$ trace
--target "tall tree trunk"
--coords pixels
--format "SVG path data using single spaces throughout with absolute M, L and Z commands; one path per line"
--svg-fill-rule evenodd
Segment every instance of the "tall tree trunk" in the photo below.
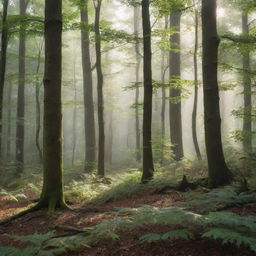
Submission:
M 135 44 L 136 61 L 136 65 L 135 70 L 136 78 L 135 85 L 136 83 L 135 96 L 135 120 L 136 142 L 136 160 L 139 162 L 141 159 L 141 146 L 140 139 L 141 141 L 140 130 L 140 126 L 139 107 L 139 98 L 140 92 L 139 88 L 140 78 L 140 65 L 141 61 L 140 50 L 139 45 L 140 47 L 139 38 L 139 11 L 140 11 L 138 6 L 134 6 L 134 34 L 136 39 Z
M 250 54 L 249 50 L 245 50 L 247 51 L 243 54 L 243 68 L 244 72 L 243 73 L 244 101 L 244 105 L 243 126 L 243 131 L 244 135 L 243 146 L 243 152 L 248 153 L 252 151 L 252 116 L 251 118 L 252 110 L 252 101 L 251 94 L 252 96 L 251 85 L 251 80 L 249 72 L 250 70 Z M 249 35 L 248 17 L 248 13 L 243 13 L 242 18 L 242 30 L 243 34 L 248 35 Z
M 182 130 L 181 104 L 181 88 L 170 88 L 170 93 L 169 91 L 170 99 L 169 109 L 170 121 L 170 131 L 172 148 L 174 156 L 174 159 L 178 161 L 182 159 L 184 155 L 183 151 Z M 170 80 L 173 85 L 176 85 L 176 83 L 180 78 L 181 74 L 180 63 L 181 62 L 180 57 L 180 26 L 181 14 L 180 10 L 170 14 L 170 27 L 176 30 L 176 32 L 170 36 L 170 44 L 172 49 L 175 49 L 175 51 L 170 51 L 170 55 L 169 61 L 170 65 L 169 69 L 170 73 Z M 171 99 L 178 99 L 178 102 L 173 103 Z
M 218 75 L 217 67 L 218 65 L 218 52 L 219 38 L 217 33 L 216 18 L 216 0 L 202 0 L 202 19 L 203 53 L 203 82 L 204 104 L 204 114 L 205 136 L 206 150 L 208 162 L 209 184 L 212 187 L 216 187 L 228 184 L 231 179 L 231 174 L 225 162 L 222 145 L 221 134 L 221 122 L 219 104 Z
M 8 36 L 7 17 L 9 0 L 4 0 L 3 3 L 3 10 L 2 21 L 1 42 L 0 71 L 0 160 L 2 157 L 2 144 L 3 118 L 3 103 L 5 78 L 6 68 L 6 56 L 7 52 Z
M 149 10 L 149 0 L 142 0 L 142 15 L 143 37 L 143 63 L 144 85 L 144 90 L 143 113 L 143 167 L 142 182 L 146 182 L 153 178 L 154 168 L 153 162 L 152 143 L 151 139 L 152 133 L 151 135 L 152 117 L 152 96 L 153 92 L 152 79 L 152 63 L 151 40 L 151 26 Z
M 198 29 L 199 25 L 198 12 L 199 11 L 195 10 L 195 37 L 194 54 L 193 58 L 194 62 L 194 84 L 195 82 L 194 89 L 194 99 L 192 117 L 192 133 L 193 141 L 196 153 L 198 160 L 202 160 L 201 155 L 198 143 L 197 134 L 197 115 L 198 95 L 198 50 Z
M 44 86 L 44 121 L 43 144 L 43 159 L 44 179 L 42 193 L 37 207 L 48 207 L 48 211 L 54 211 L 56 207 L 61 208 L 66 207 L 64 200 L 63 192 L 62 161 L 62 110 L 61 105 L 62 61 L 62 0 L 45 0 L 45 63 Z
M 12 127 L 11 123 L 12 117 L 11 118 L 12 110 L 12 81 L 8 86 L 8 103 L 7 120 L 7 142 L 6 155 L 7 161 L 11 161 L 11 127 Z
M 161 59 L 161 73 L 162 91 L 162 97 L 161 114 L 161 163 L 163 163 L 164 159 L 165 138 L 165 120 L 166 102 L 166 97 L 165 80 L 165 52 L 163 49 Z
M 113 110 L 112 108 L 109 112 L 109 126 L 108 130 L 109 134 L 109 138 L 108 153 L 108 162 L 110 166 L 112 165 L 112 161 L 113 145 Z
M 100 15 L 102 0 L 97 0 L 94 2 L 95 6 L 95 39 L 96 59 L 97 81 L 98 106 L 98 117 L 99 133 L 98 154 L 98 175 L 103 176 L 105 175 L 105 158 L 104 154 L 105 144 L 104 123 L 104 110 L 103 89 L 103 77 L 101 59 L 101 44 L 100 23 Z
M 36 106 L 36 135 L 35 139 L 36 147 L 38 151 L 38 154 L 40 162 L 41 164 L 43 161 L 43 157 L 42 150 L 40 145 L 40 141 L 41 123 L 41 115 L 40 96 L 40 86 L 41 88 L 40 82 L 39 75 L 41 60 L 41 56 L 43 44 L 39 46 L 40 47 L 38 55 L 37 65 L 36 72 L 37 75 L 36 80 L 35 88 Z
M 162 50 L 162 55 L 161 60 L 162 58 L 161 69 L 161 81 L 163 86 L 162 87 L 162 97 L 161 116 L 161 138 L 162 142 L 161 155 L 161 163 L 163 163 L 164 159 L 165 138 L 165 122 L 166 104 L 166 95 L 165 80 L 165 76 L 167 68 L 165 66 L 165 61 L 166 51 L 164 50 Z M 168 17 L 166 14 L 165 19 L 165 25 L 164 27 L 166 31 L 168 28 Z
M 85 152 L 85 172 L 90 172 L 94 169 L 95 165 L 96 158 L 96 148 L 95 125 L 94 111 L 93 96 L 93 83 L 91 66 L 90 53 L 89 25 L 88 18 L 88 0 L 80 0 L 80 13 L 82 26 L 81 33 L 81 39 L 82 59 L 83 77 L 84 99 L 84 115 L 85 137 L 85 143 L 86 147 Z
M 23 25 L 21 25 L 21 28 L 19 36 L 19 72 L 18 85 L 17 108 L 17 115 L 16 138 L 16 159 L 17 167 L 16 171 L 19 176 L 23 171 L 24 165 L 24 129 L 25 107 L 25 63 L 26 45 L 26 41 L 25 30 Z M 20 0 L 20 15 L 21 15 L 25 16 L 27 7 L 28 1 L 24 0 Z
M 74 93 L 74 99 L 73 116 L 73 127 L 72 129 L 73 133 L 73 137 L 72 154 L 72 162 L 71 160 L 72 166 L 74 166 L 75 160 L 76 147 L 77 141 L 76 131 L 77 115 L 77 105 L 76 107 L 77 101 L 77 89 L 76 82 L 77 84 L 76 77 L 76 59 L 74 56 L 73 71 L 73 75 Z

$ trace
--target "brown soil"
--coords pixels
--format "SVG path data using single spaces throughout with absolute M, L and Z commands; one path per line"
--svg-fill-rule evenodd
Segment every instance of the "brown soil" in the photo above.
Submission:
M 56 230 L 56 226 L 62 225 L 75 227 L 80 229 L 90 227 L 109 219 L 116 218 L 108 213 L 118 208 L 125 208 L 123 207 L 136 208 L 145 205 L 149 205 L 157 207 L 166 207 L 171 206 L 174 202 L 183 200 L 182 196 L 176 191 L 169 191 L 164 194 L 145 194 L 132 198 L 127 198 L 114 202 L 100 204 L 89 204 L 82 206 L 76 206 L 76 210 L 56 213 L 54 216 L 49 216 L 45 210 L 41 210 L 33 213 L 30 213 L 11 222 L 7 225 L 0 225 L 0 246 L 5 246 L 24 247 L 24 244 L 10 239 L 6 234 L 26 235 L 36 233 L 46 233 L 52 230 Z M 107 256 L 160 256 L 241 256 L 252 256 L 256 255 L 245 248 L 236 249 L 236 247 L 229 245 L 222 246 L 219 242 L 199 238 L 191 240 L 180 240 L 160 242 L 152 244 L 139 243 L 138 238 L 141 234 L 150 233 L 159 233 L 169 231 L 170 227 L 149 227 L 128 232 L 121 235 L 121 239 L 116 242 L 103 241 L 92 249 L 81 248 L 78 252 L 71 252 L 63 254 L 65 256 L 88 256 L 92 255 Z M 30 205 L 31 201 L 27 199 L 23 199 L 18 202 L 12 201 L 7 196 L 0 198 L 0 220 L 12 215 L 24 209 Z M 231 208 L 232 211 L 242 216 L 251 215 L 256 215 L 256 205 L 250 205 L 245 207 Z M 72 231 L 57 230 L 56 235 L 72 235 Z M 38 195 L 28 195 L 34 199 Z

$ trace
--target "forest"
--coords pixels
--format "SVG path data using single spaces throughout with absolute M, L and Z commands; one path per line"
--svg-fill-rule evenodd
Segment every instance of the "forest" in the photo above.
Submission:
M 255 85 L 256 81 L 256 0 L 0 0 L 0 249 L 0 256 L 94 256 L 251 256 L 256 255 L 256 129 Z

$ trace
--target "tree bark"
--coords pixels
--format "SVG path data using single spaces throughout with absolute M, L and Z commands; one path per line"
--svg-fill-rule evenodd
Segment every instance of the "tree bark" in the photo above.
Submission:
M 6 157 L 7 161 L 11 161 L 11 138 L 12 140 L 11 131 L 12 127 L 11 122 L 12 118 L 11 114 L 12 116 L 12 83 L 9 83 L 8 88 L 8 103 L 7 120 L 7 140 Z
M 36 106 L 36 135 L 35 140 L 37 151 L 38 149 L 38 154 L 40 162 L 41 164 L 43 161 L 43 157 L 42 150 L 40 145 L 40 141 L 41 123 L 41 114 L 40 95 L 40 89 L 41 85 L 40 84 L 39 75 L 41 60 L 42 45 L 40 45 L 40 49 L 39 49 L 36 72 L 37 75 L 36 80 L 35 88 Z
M 162 50 L 162 54 L 161 58 L 162 63 L 161 64 L 161 81 L 163 86 L 162 87 L 162 97 L 161 116 L 161 138 L 162 142 L 161 155 L 161 163 L 163 163 L 164 159 L 165 140 L 165 122 L 166 104 L 166 95 L 165 80 L 165 76 L 167 68 L 165 66 L 165 62 L 166 54 L 165 50 Z M 165 25 L 164 27 L 166 31 L 168 28 L 168 17 L 166 14 L 165 19 Z
M 84 99 L 84 116 L 85 138 L 85 146 L 86 144 L 85 153 L 85 172 L 90 172 L 94 169 L 95 165 L 96 158 L 96 148 L 95 125 L 94 111 L 93 94 L 93 83 L 91 66 L 90 53 L 90 48 L 89 29 L 88 24 L 89 26 L 88 15 L 88 0 L 80 0 L 80 13 L 82 26 L 81 33 L 81 41 L 82 59 L 83 77 Z
M 170 95 L 169 113 L 170 117 L 170 131 L 172 148 L 175 160 L 180 161 L 184 156 L 183 150 L 182 131 L 182 127 L 181 104 L 181 88 L 170 88 L 169 97 Z M 170 55 L 169 61 L 170 65 L 169 69 L 170 73 L 170 78 L 171 84 L 175 85 L 178 80 L 180 80 L 181 73 L 180 64 L 181 63 L 180 56 L 180 29 L 181 11 L 177 11 L 170 14 L 170 27 L 176 30 L 176 32 L 170 36 L 170 46 L 176 51 L 170 51 Z M 178 99 L 178 102 L 173 103 L 170 99 Z
M 108 134 L 109 138 L 108 153 L 108 161 L 110 167 L 112 164 L 113 156 L 112 158 L 113 152 L 113 110 L 112 108 L 109 112 L 109 129 L 108 127 L 109 136 Z
M 47 207 L 49 211 L 54 211 L 56 207 L 61 208 L 66 207 L 64 200 L 63 192 L 62 161 L 62 111 L 61 104 L 62 60 L 62 0 L 45 0 L 45 63 L 44 86 L 44 121 L 43 144 L 43 160 L 44 178 L 43 187 L 38 207 Z
M 4 0 L 3 3 L 3 12 L 2 19 L 1 44 L 1 48 L 0 67 L 0 160 L 2 157 L 2 145 L 3 119 L 3 103 L 5 79 L 6 67 L 7 43 L 8 45 L 8 31 L 7 22 L 8 8 L 9 0 Z
M 139 37 L 139 11 L 140 11 L 138 6 L 134 6 L 134 29 L 135 43 L 136 63 L 135 72 L 136 76 L 135 85 L 136 85 L 135 92 L 135 120 L 136 142 L 136 161 L 139 162 L 141 161 L 141 143 L 140 126 L 139 107 L 139 100 L 140 92 L 139 87 L 140 77 L 140 64 L 141 62 Z
M 73 137 L 72 154 L 72 159 L 71 162 L 73 167 L 75 163 L 76 148 L 77 142 L 76 124 L 77 124 L 77 89 L 76 68 L 76 59 L 74 55 L 73 66 L 73 76 L 74 92 L 74 96 L 73 117 L 73 123 L 72 121 L 73 127 L 72 126 Z M 75 56 L 75 53 L 74 54 Z
M 26 43 L 26 38 L 24 26 L 21 23 L 21 26 L 19 36 L 19 72 L 18 85 L 17 108 L 17 115 L 16 138 L 16 161 L 17 167 L 16 172 L 19 176 L 23 171 L 24 167 L 24 129 L 25 107 L 25 71 L 26 73 L 25 66 Z M 28 1 L 24 0 L 20 0 L 20 15 L 21 15 L 25 16 L 27 7 Z
M 225 162 L 222 145 L 221 132 L 221 122 L 219 104 L 218 75 L 217 71 L 218 61 L 218 52 L 219 38 L 217 33 L 216 18 L 216 0 L 202 0 L 202 25 L 203 47 L 203 82 L 204 104 L 204 114 L 205 136 L 206 150 L 208 162 L 209 185 L 212 187 L 217 187 L 228 184 L 231 180 L 231 174 Z
M 243 144 L 243 150 L 246 154 L 252 151 L 252 116 L 251 118 L 252 110 L 252 99 L 251 80 L 249 72 L 250 72 L 250 54 L 249 50 L 245 50 L 247 51 L 243 53 L 243 85 L 244 89 L 243 93 L 244 99 L 244 105 L 243 126 L 243 131 L 244 135 Z M 244 35 L 249 35 L 248 17 L 248 13 L 243 13 L 242 18 L 242 31 Z
M 193 58 L 194 62 L 194 99 L 192 117 L 192 136 L 195 149 L 198 160 L 202 160 L 202 159 L 198 143 L 197 134 L 197 115 L 198 95 L 198 85 L 199 87 L 198 80 L 198 29 L 199 25 L 198 12 L 199 11 L 195 10 L 195 37 L 194 54 Z
M 97 0 L 95 4 L 95 39 L 96 59 L 97 81 L 98 106 L 98 117 L 99 133 L 98 154 L 98 172 L 97 172 L 99 176 L 104 176 L 105 174 L 105 142 L 104 121 L 104 109 L 103 88 L 103 77 L 101 59 L 101 44 L 100 23 L 100 15 L 102 0 Z
M 151 26 L 149 10 L 149 0 L 142 0 L 142 15 L 143 37 L 143 63 L 144 85 L 144 90 L 143 113 L 143 167 L 142 182 L 146 182 L 153 178 L 154 169 L 153 160 L 151 133 L 152 117 L 152 96 L 153 92 L 152 79 L 152 63 L 151 40 Z

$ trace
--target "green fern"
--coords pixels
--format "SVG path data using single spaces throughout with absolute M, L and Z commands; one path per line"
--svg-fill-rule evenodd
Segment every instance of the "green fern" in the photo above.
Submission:
M 256 217 L 254 216 L 242 217 L 233 213 L 229 212 L 214 212 L 216 213 L 211 213 L 201 218 L 201 223 L 205 226 L 211 226 L 226 227 L 232 229 L 240 230 L 242 232 L 255 232 L 256 230 Z
M 8 197 L 10 200 L 18 202 L 20 200 L 18 199 L 24 198 L 26 199 L 27 198 L 25 194 L 24 194 L 19 191 L 17 191 L 9 192 L 3 189 L 1 189 L 0 192 L 0 197 Z
M 256 252 L 256 238 L 254 237 L 250 237 L 232 230 L 231 229 L 217 228 L 213 228 L 208 231 L 202 234 L 202 237 L 213 238 L 211 239 L 219 240 L 224 244 L 229 243 L 234 244 L 238 247 L 240 247 L 242 245 L 248 246 L 253 252 Z
M 146 206 L 148 207 L 143 207 L 136 211 L 132 217 L 133 222 L 137 223 L 139 225 L 150 225 L 148 224 L 155 225 L 153 224 L 162 225 L 178 225 L 182 226 L 187 224 L 185 223 L 189 221 L 191 222 L 197 218 L 201 216 L 192 212 L 186 211 L 181 208 L 176 207 L 160 208 L 152 207 Z
M 236 187 L 230 186 L 226 186 L 226 187 L 218 189 L 211 190 L 211 191 L 205 194 L 201 194 L 190 192 L 189 196 L 186 194 L 188 201 L 179 203 L 177 204 L 187 209 L 194 210 L 201 213 L 207 213 L 211 211 L 215 211 L 216 209 L 227 208 L 233 206 L 238 206 L 242 204 L 256 202 L 256 192 L 248 192 L 238 193 Z M 191 199 L 193 200 L 188 200 Z
M 33 244 L 33 246 L 29 246 L 23 249 L 22 249 L 11 247 L 5 246 L 7 247 L 0 247 L 0 255 L 3 256 L 53 256 L 57 254 L 61 253 L 65 251 L 65 248 L 62 248 L 58 246 L 54 248 L 50 248 L 52 245 L 48 242 L 53 238 L 54 234 L 54 232 L 48 232 L 50 233 L 42 234 L 36 234 L 24 236 L 12 235 L 7 235 L 11 238 L 17 241 L 25 242 L 29 242 Z
M 13 235 L 7 235 L 11 238 L 17 241 L 25 242 L 29 242 L 37 246 L 41 245 L 52 238 L 54 236 L 54 232 L 49 232 L 45 234 L 35 234 L 23 236 Z
M 174 230 L 161 234 L 147 234 L 140 237 L 139 240 L 142 242 L 152 243 L 155 242 L 162 240 L 166 240 L 171 239 L 175 240 L 176 239 L 183 239 L 187 240 L 192 238 L 193 236 L 193 234 L 187 229 L 182 229 L 178 230 Z
M 61 249 L 58 249 L 44 250 L 43 251 L 41 247 L 28 247 L 24 249 L 22 249 L 11 247 L 0 247 L 0 255 L 3 256 L 52 256 L 65 252 Z
M 145 234 L 140 237 L 140 241 L 151 243 L 161 240 L 174 239 L 189 239 L 198 235 L 215 239 L 220 240 L 224 243 L 231 243 L 237 246 L 246 245 L 253 251 L 255 251 L 256 243 L 256 217 L 252 216 L 242 217 L 230 212 L 212 212 L 206 215 L 201 215 L 193 213 L 177 207 L 162 208 L 162 209 L 147 206 L 137 209 L 121 209 L 120 213 L 129 213 L 131 222 L 129 227 L 136 228 L 151 225 L 166 225 L 178 227 L 178 229 L 171 230 L 162 234 Z

